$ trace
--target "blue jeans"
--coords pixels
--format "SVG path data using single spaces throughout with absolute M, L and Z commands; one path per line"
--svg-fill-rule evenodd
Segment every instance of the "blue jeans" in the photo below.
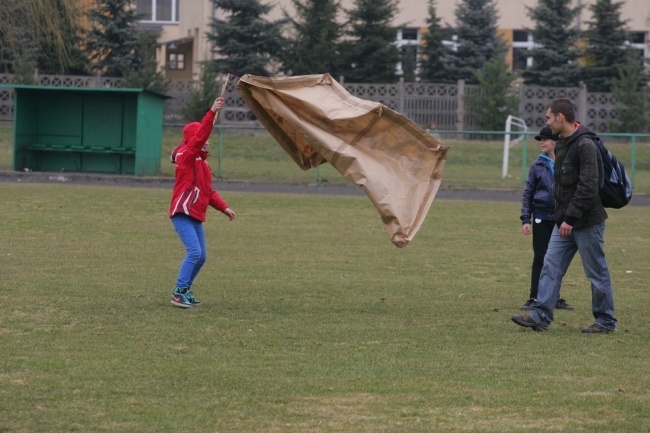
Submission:
M 207 256 L 203 226 L 202 222 L 183 214 L 176 214 L 171 219 L 174 227 L 187 251 L 186 255 L 180 266 L 176 287 L 181 288 L 189 288 L 206 260 Z
M 592 298 L 592 311 L 596 324 L 607 330 L 615 330 L 617 320 L 614 316 L 614 306 L 610 275 L 604 253 L 604 238 L 605 222 L 593 226 L 572 230 L 572 235 L 567 238 L 560 237 L 558 226 L 554 227 L 546 254 L 542 271 L 540 276 L 537 302 L 529 314 L 534 322 L 544 329 L 549 327 L 554 318 L 554 310 L 563 278 L 576 252 L 580 252 L 583 266 L 586 275 L 591 284 Z

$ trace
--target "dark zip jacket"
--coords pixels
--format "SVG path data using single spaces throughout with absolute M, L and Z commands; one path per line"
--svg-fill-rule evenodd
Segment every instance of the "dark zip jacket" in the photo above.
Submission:
M 550 165 L 554 162 L 547 156 L 542 154 L 531 164 L 523 196 L 522 205 L 520 218 L 523 224 L 530 224 L 533 216 L 542 220 L 555 221 L 555 210 L 554 187 L 553 174 Z
M 555 150 L 556 157 L 554 178 L 555 184 L 556 214 L 556 223 L 559 227 L 563 221 L 577 229 L 591 226 L 599 223 L 607 219 L 607 214 L 601 203 L 599 195 L 599 190 L 604 181 L 603 163 L 598 149 L 589 136 L 579 135 L 586 132 L 594 134 L 592 130 L 581 124 L 576 131 L 568 137 L 562 138 L 557 142 Z M 571 148 L 576 147 L 575 151 Z

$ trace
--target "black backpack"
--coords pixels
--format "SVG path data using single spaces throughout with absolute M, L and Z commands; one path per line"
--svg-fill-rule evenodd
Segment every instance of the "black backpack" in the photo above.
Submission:
M 630 202 L 632 195 L 632 186 L 624 167 L 611 152 L 605 148 L 603 140 L 593 133 L 583 133 L 575 140 L 572 151 L 572 157 L 574 166 L 579 169 L 579 165 L 577 148 L 577 144 L 584 135 L 588 136 L 593 141 L 600 152 L 603 164 L 604 172 L 604 183 L 599 192 L 602 205 L 607 208 L 612 208 L 619 209 L 625 206 Z

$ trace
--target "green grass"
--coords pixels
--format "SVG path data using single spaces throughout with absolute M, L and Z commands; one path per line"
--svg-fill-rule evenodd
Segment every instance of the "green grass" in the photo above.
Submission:
M 0 170 L 11 170 L 13 165 L 13 126 L 8 125 L 4 123 L 0 122 Z
M 619 330 L 611 335 L 583 335 L 578 329 L 591 323 L 590 291 L 577 256 L 564 280 L 562 294 L 577 310 L 559 312 L 550 332 L 535 333 L 516 326 L 509 320 L 526 298 L 532 254 L 531 239 L 520 234 L 519 203 L 436 200 L 416 238 L 404 249 L 395 249 L 384 232 L 378 215 L 367 198 L 223 192 L 226 199 L 239 215 L 234 222 L 213 211 L 205 225 L 208 241 L 208 260 L 196 282 L 195 292 L 204 305 L 187 311 L 168 304 L 183 250 L 167 217 L 170 190 L 71 185 L 0 183 L 0 204 L 5 211 L 0 236 L 0 348 L 0 431 L 31 432 L 69 431 L 188 432 L 418 432 L 444 431 L 523 432 L 572 431 L 595 432 L 648 432 L 650 351 L 648 269 L 650 259 L 649 208 L 632 207 L 610 212 L 606 235 L 606 252 L 614 286 Z
M 223 133 L 222 160 L 218 161 L 218 132 L 214 133 L 211 139 L 212 148 L 210 161 L 215 174 L 219 174 L 225 179 L 251 182 L 312 183 L 319 181 L 331 184 L 349 184 L 331 165 L 325 164 L 316 169 L 305 171 L 299 169 L 277 143 L 264 131 L 234 133 L 230 130 Z M 523 190 L 522 172 L 526 175 L 530 164 L 539 154 L 537 143 L 532 138 L 528 139 L 526 164 L 522 171 L 522 145 L 514 148 L 510 152 L 509 178 L 502 180 L 503 141 L 458 140 L 442 136 L 443 144 L 450 147 L 442 184 L 442 188 L 500 189 Z M 635 193 L 650 194 L 650 141 L 637 142 L 635 182 Z M 163 135 L 161 166 L 161 174 L 165 176 L 173 176 L 173 167 L 168 158 L 171 151 L 178 143 L 181 136 L 179 128 L 167 128 Z M 10 170 L 12 166 L 12 128 L 8 126 L 0 126 L 0 170 Z M 607 145 L 629 169 L 631 151 L 629 141 L 618 142 L 607 138 Z

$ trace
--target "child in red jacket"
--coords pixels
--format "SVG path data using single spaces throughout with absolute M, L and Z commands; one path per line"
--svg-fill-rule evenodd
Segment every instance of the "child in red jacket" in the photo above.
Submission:
M 191 290 L 192 283 L 207 258 L 203 223 L 206 219 L 206 212 L 209 205 L 220 211 L 233 220 L 236 214 L 212 187 L 211 169 L 206 160 L 209 150 L 208 138 L 213 128 L 213 121 L 217 113 L 223 106 L 223 97 L 218 97 L 201 122 L 188 123 L 183 130 L 183 139 L 177 148 L 172 151 L 171 160 L 175 165 L 175 181 L 169 215 L 176 231 L 186 249 L 187 253 L 181 264 L 175 289 L 170 303 L 179 307 L 188 308 L 201 303 L 195 298 Z

